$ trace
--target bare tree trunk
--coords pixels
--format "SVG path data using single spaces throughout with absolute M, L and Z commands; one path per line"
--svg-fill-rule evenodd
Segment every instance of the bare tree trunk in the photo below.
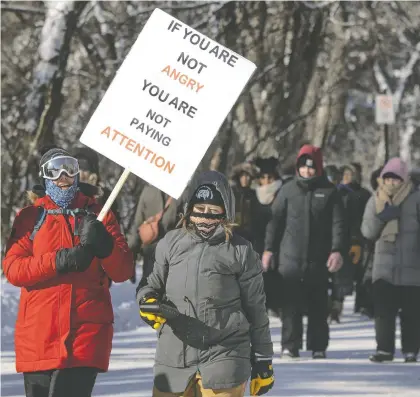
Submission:
M 399 147 L 400 151 L 400 156 L 407 164 L 409 168 L 411 168 L 412 160 L 412 151 L 411 140 L 413 136 L 416 131 L 416 116 L 417 108 L 420 103 L 420 86 L 417 84 L 414 89 L 414 97 L 415 99 L 412 105 L 407 124 L 406 128 L 401 131 L 400 138 L 400 143 Z
M 381 91 L 385 91 L 393 95 L 393 102 L 394 110 L 398 117 L 398 112 L 400 108 L 402 99 L 406 88 L 407 81 L 412 74 L 415 66 L 420 58 L 420 41 L 415 45 L 415 49 L 411 54 L 410 58 L 404 68 L 401 69 L 397 83 L 395 92 L 392 93 L 389 82 L 380 67 L 378 63 L 375 63 L 374 68 L 374 76 Z M 411 152 L 409 146 L 410 146 L 411 138 L 415 131 L 415 127 L 411 128 L 409 124 L 409 128 L 401 134 L 400 138 L 393 141 L 400 146 L 398 151 L 401 156 L 404 156 L 406 161 L 411 162 Z M 385 158 L 384 141 L 384 137 L 382 133 L 379 145 L 379 149 L 375 159 L 375 168 L 377 168 L 383 164 Z M 399 134 L 399 129 L 397 124 L 397 130 L 396 134 Z
M 76 28 L 78 18 L 87 2 L 62 1 L 58 2 L 48 1 L 46 3 L 47 10 L 39 47 L 39 53 L 40 59 L 34 70 L 32 88 L 27 100 L 26 123 L 24 128 L 30 141 L 28 155 L 34 152 L 35 148 L 41 144 L 54 142 L 53 131 L 54 123 L 60 112 L 62 103 L 62 96 L 61 91 L 70 48 L 70 43 Z
M 328 71 L 322 92 L 321 103 L 316 114 L 315 121 L 312 125 L 312 130 L 306 135 L 314 145 L 321 147 L 323 146 L 329 133 L 339 124 L 343 117 L 347 91 L 349 83 L 345 80 L 345 55 L 346 43 L 345 32 L 343 26 L 343 12 L 342 7 L 338 7 L 336 18 L 340 21 L 337 23 L 332 23 L 332 28 L 335 38 L 329 63 L 330 67 Z

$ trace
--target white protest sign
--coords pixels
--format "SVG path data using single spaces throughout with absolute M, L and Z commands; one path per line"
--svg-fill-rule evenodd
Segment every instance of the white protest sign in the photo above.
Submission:
M 176 199 L 180 196 L 223 122 L 256 68 L 253 63 L 191 28 L 160 9 L 155 9 L 120 68 L 80 138 L 81 142 L 114 161 Z
M 392 95 L 377 95 L 375 102 L 375 122 L 378 124 L 395 124 L 395 113 L 393 105 L 393 99 Z

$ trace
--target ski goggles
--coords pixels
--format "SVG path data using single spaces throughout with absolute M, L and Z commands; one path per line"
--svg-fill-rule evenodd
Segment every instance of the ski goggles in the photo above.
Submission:
M 79 165 L 77 159 L 69 156 L 59 156 L 52 159 L 41 165 L 40 176 L 46 179 L 52 180 L 56 180 L 60 178 L 61 174 L 64 173 L 70 177 L 75 177 L 79 172 Z

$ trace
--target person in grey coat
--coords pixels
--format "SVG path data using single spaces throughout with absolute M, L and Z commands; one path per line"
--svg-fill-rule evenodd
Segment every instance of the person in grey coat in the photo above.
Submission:
M 239 397 L 244 395 L 246 382 L 251 374 L 251 395 L 261 395 L 270 390 L 274 382 L 272 363 L 273 350 L 265 304 L 261 261 L 250 243 L 232 231 L 235 214 L 235 202 L 233 193 L 225 176 L 215 171 L 207 171 L 198 176 L 192 183 L 189 197 L 181 223 L 183 227 L 170 231 L 158 244 L 153 272 L 144 283 L 140 283 L 137 293 L 138 304 L 166 302 L 176 307 L 180 313 L 176 319 L 167 319 L 140 311 L 141 318 L 155 329 L 159 328 L 154 370 L 154 397 L 184 395 L 195 392 L 205 396 L 224 392 L 223 396 Z
M 370 360 L 375 362 L 392 361 L 394 357 L 395 347 L 395 329 L 396 317 L 400 309 L 402 344 L 402 350 L 406 362 L 416 362 L 420 346 L 420 210 L 420 191 L 415 188 L 408 175 L 407 165 L 400 158 L 392 158 L 384 167 L 378 180 L 379 185 L 375 193 L 368 202 L 364 214 L 361 230 L 365 238 L 376 242 L 373 263 L 373 295 L 377 349 L 376 353 L 371 356 Z
M 140 195 L 136 210 L 134 221 L 127 238 L 128 244 L 130 248 L 135 256 L 141 254 L 143 258 L 143 271 L 142 278 L 146 279 L 153 269 L 154 258 L 157 241 L 150 244 L 144 244 L 141 240 L 138 230 L 141 224 L 164 209 L 165 206 L 168 201 L 169 196 L 152 185 L 146 185 L 143 189 Z M 168 231 L 175 228 L 177 221 L 177 200 L 171 199 L 169 206 L 163 215 L 160 224 L 160 234 L 158 240 L 164 236 Z

